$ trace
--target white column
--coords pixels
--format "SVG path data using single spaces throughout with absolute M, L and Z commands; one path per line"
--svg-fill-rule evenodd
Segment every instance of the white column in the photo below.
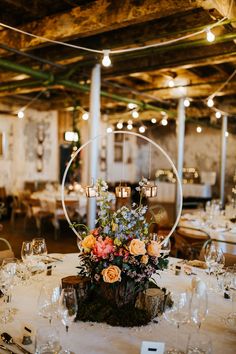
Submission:
M 101 75 L 101 69 L 99 63 L 93 68 L 91 77 L 90 100 L 90 105 L 89 128 L 89 140 L 99 135 L 100 131 L 99 132 L 100 122 L 100 97 Z M 95 179 L 93 180 L 96 181 L 98 172 L 99 146 L 98 141 L 100 139 L 95 139 L 89 146 L 89 162 L 88 166 L 89 170 L 88 177 L 89 175 L 89 184 L 91 183 L 91 179 Z M 87 223 L 89 228 L 92 229 L 95 227 L 96 211 L 96 198 L 88 198 Z
M 220 198 L 222 205 L 222 207 L 224 207 L 225 201 L 225 177 L 226 163 L 227 143 L 227 139 L 226 135 L 227 129 L 227 123 L 228 119 L 227 116 L 223 116 L 222 119 L 221 139 L 221 154 L 220 173 Z
M 176 124 L 177 142 L 177 168 L 178 174 L 182 185 L 183 175 L 184 154 L 184 147 L 185 127 L 185 113 L 184 98 L 180 98 L 178 103 L 177 118 Z M 180 194 L 179 187 L 177 183 L 176 200 L 176 214 L 178 211 Z

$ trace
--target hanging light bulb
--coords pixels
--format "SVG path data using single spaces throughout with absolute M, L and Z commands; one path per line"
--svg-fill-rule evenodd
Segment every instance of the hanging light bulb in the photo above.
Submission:
M 161 125 L 166 126 L 168 124 L 168 120 L 165 118 L 164 117 L 161 121 Z
M 216 39 L 215 38 L 214 32 L 213 34 L 209 28 L 206 30 L 206 37 L 208 42 L 212 42 Z
M 199 125 L 196 129 L 197 133 L 201 133 L 202 131 L 202 127 L 200 126 Z
M 133 124 L 133 121 L 132 120 L 128 120 L 128 122 L 127 123 L 131 125 Z
M 184 105 L 185 107 L 189 107 L 190 105 L 190 100 L 187 98 L 185 98 L 184 101 Z
M 111 65 L 111 61 L 109 56 L 110 50 L 103 50 L 103 54 L 104 54 L 102 61 L 103 66 L 105 67 L 109 67 Z
M 87 120 L 89 119 L 89 113 L 88 112 L 84 112 L 82 115 L 82 119 L 86 121 Z
M 127 106 L 128 108 L 129 109 L 133 109 L 137 108 L 137 105 L 134 103 L 130 102 L 130 104 L 129 102 Z
M 139 114 L 137 110 L 133 110 L 135 111 L 131 111 L 133 112 L 131 113 L 133 118 L 135 119 L 139 117 Z
M 112 127 L 108 127 L 107 129 L 107 133 L 112 133 L 113 129 Z
M 22 110 L 20 110 L 17 115 L 18 115 L 18 117 L 19 119 L 23 119 L 24 117 L 24 111 Z
M 133 125 L 132 124 L 128 124 L 127 127 L 128 130 L 132 130 L 133 129 Z
M 157 118 L 152 118 L 151 121 L 154 125 L 155 124 L 157 120 L 155 119 Z
M 214 102 L 212 98 L 209 98 L 207 101 L 207 106 L 210 108 L 214 106 Z
M 171 88 L 173 88 L 175 85 L 173 78 L 172 80 L 171 78 L 168 82 L 168 86 Z
M 124 128 L 123 127 L 123 123 L 122 122 L 118 122 L 117 124 L 117 128 L 120 129 Z
M 220 117 L 222 116 L 220 111 L 218 111 L 215 113 L 215 117 L 218 119 L 222 118 Z
M 225 137 L 228 137 L 229 136 L 229 132 L 227 130 L 225 133 Z
M 139 132 L 142 133 L 144 133 L 146 129 L 144 126 L 140 126 L 139 128 Z

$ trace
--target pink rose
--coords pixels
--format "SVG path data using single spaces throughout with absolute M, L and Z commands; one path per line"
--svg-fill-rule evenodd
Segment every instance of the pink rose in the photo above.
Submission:
M 106 239 L 104 240 L 100 237 L 99 237 L 95 244 L 95 245 L 93 248 L 93 254 L 100 258 L 102 258 L 104 259 L 108 257 L 110 253 L 112 253 L 114 250 L 113 240 L 108 237 L 104 238 Z

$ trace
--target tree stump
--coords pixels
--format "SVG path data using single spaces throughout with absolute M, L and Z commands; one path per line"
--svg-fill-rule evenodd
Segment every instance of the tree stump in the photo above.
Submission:
M 164 304 L 165 300 L 165 294 L 163 290 L 156 288 L 148 288 L 148 289 L 140 293 L 139 294 L 135 304 L 135 307 L 139 309 L 143 309 L 143 310 L 147 311 L 150 317 L 153 318 L 163 313 Z
M 88 297 L 91 283 L 90 278 L 83 277 L 77 276 L 67 276 L 69 277 L 62 278 L 61 283 L 62 281 L 62 288 L 65 288 L 72 287 L 76 290 L 77 298 L 78 302 L 86 300 Z

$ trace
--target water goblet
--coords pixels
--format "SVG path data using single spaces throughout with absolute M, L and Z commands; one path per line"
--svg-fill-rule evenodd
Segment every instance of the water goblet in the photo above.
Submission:
M 60 296 L 60 286 L 57 286 L 43 285 L 40 292 L 38 300 L 38 313 L 41 317 L 46 318 L 48 319 L 50 324 L 51 324 L 52 320 L 57 314 L 58 304 Z
M 44 238 L 34 238 L 32 241 L 32 251 L 34 256 L 36 256 L 40 259 L 47 255 L 47 249 L 46 242 Z
M 61 295 L 59 301 L 59 310 L 58 312 L 61 319 L 62 324 L 66 327 L 66 332 L 68 332 L 69 328 L 69 327 L 73 322 L 74 321 L 77 314 L 78 306 L 76 292 L 74 288 L 66 288 L 62 290 Z
M 189 294 L 186 292 L 174 292 L 170 295 L 173 301 L 173 305 L 171 307 L 167 307 L 165 308 L 164 317 L 166 320 L 175 325 L 176 325 L 176 346 L 174 347 L 169 348 L 167 351 L 168 354 L 182 354 L 183 352 L 182 350 L 178 348 L 178 330 L 181 324 L 182 325 L 188 323 L 190 319 L 190 309 Z
M 169 255 L 169 254 L 171 250 L 171 243 L 170 238 L 166 238 L 162 240 L 161 251 L 160 250 L 161 255 L 165 256 Z
M 224 275 L 224 286 L 225 292 L 228 296 L 232 302 L 232 307 L 231 311 L 225 319 L 226 324 L 231 327 L 236 328 L 236 309 L 234 308 L 235 304 L 236 294 L 236 267 L 235 265 L 233 266 L 227 267 L 225 272 Z

